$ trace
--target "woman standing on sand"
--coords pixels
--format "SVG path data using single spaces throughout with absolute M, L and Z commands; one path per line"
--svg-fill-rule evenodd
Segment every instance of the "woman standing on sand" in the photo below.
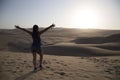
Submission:
M 32 53 L 33 55 L 33 59 L 34 71 L 38 70 L 37 69 L 36 64 L 36 53 L 38 53 L 40 57 L 40 63 L 39 67 L 42 69 L 43 53 L 42 55 L 41 48 L 41 37 L 40 39 L 41 34 L 42 34 L 48 30 L 49 29 L 55 26 L 53 23 L 52 25 L 51 25 L 43 30 L 42 31 L 38 31 L 39 28 L 38 25 L 33 25 L 33 32 L 29 31 L 25 29 L 15 25 L 15 27 L 28 33 L 32 36 L 33 42 L 31 48 Z

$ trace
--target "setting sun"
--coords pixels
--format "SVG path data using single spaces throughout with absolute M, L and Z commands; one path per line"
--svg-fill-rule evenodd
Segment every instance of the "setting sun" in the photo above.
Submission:
M 89 28 L 96 28 L 96 27 L 100 22 L 100 17 L 101 17 L 96 10 L 92 9 L 91 10 L 88 6 L 88 8 L 85 8 L 80 10 L 76 10 L 74 15 L 73 18 L 73 22 L 76 28 L 86 28 L 84 29 Z

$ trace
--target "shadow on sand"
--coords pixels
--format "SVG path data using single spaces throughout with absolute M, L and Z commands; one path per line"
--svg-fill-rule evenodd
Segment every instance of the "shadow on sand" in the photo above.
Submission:
M 15 79 L 16 80 L 24 80 L 33 74 L 35 73 L 32 71 L 29 72 Z
M 25 74 L 20 76 L 21 77 L 19 77 L 14 80 L 24 80 L 28 78 L 28 77 L 33 75 L 33 74 L 38 72 L 43 69 L 41 68 L 35 71 L 31 71 Z

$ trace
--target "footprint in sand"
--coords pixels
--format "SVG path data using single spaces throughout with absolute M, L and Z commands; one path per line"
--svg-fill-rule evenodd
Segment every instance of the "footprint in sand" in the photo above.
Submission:
M 24 61 L 25 64 L 27 61 Z
M 20 67 L 18 66 L 15 68 L 20 69 Z
M 18 61 L 23 59 L 20 58 L 17 59 Z
M 2 61 L 0 62 L 3 64 L 6 62 Z
M 57 61 L 57 59 L 52 59 L 53 61 Z
M 64 61 L 60 62 L 57 61 L 56 63 L 59 64 L 63 66 L 67 66 L 67 64 L 61 63 Z
M 7 64 L 11 64 L 16 63 L 14 61 L 11 61 L 7 62 Z
M 6 56 L 7 58 L 11 56 Z
M 13 71 L 9 69 L 7 70 L 4 71 L 10 72 Z
M 16 73 L 18 71 L 13 71 L 11 72 Z
M 113 70 L 109 69 L 105 70 L 105 72 L 107 72 L 109 74 L 113 74 Z
M 66 74 L 65 72 L 53 72 L 56 73 L 62 76 Z
M 23 70 L 18 71 L 21 72 L 23 72 Z
M 48 66 L 46 66 L 46 68 L 51 68 Z
M 51 64 L 51 62 L 49 61 L 44 60 L 43 63 L 44 64 Z

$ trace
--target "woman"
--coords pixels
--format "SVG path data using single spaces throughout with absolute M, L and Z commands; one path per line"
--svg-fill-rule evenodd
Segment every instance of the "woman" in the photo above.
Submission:
M 31 49 L 33 56 L 33 61 L 34 71 L 38 70 L 37 69 L 36 62 L 36 56 L 37 54 L 35 53 L 38 53 L 40 57 L 40 63 L 39 67 L 42 69 L 43 53 L 42 55 L 41 48 L 41 37 L 40 39 L 41 34 L 42 34 L 48 30 L 49 29 L 55 26 L 53 23 L 52 25 L 51 25 L 43 30 L 42 31 L 38 31 L 39 28 L 38 25 L 33 25 L 33 31 L 32 32 L 30 31 L 15 25 L 15 27 L 28 33 L 32 36 L 33 42 L 31 48 Z

